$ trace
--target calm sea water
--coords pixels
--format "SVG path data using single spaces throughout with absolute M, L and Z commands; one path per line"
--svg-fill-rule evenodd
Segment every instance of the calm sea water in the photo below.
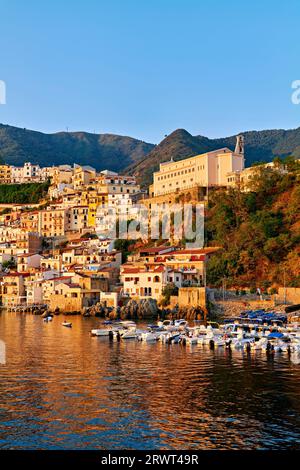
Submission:
M 1 313 L 0 318 L 0 339 L 6 342 L 7 364 L 0 366 L 0 447 L 14 449 L 265 449 L 281 449 L 300 448 L 299 418 L 300 414 L 300 365 L 292 364 L 284 354 L 268 360 L 265 354 L 205 350 L 198 346 L 147 344 L 133 341 L 109 342 L 107 338 L 94 338 L 89 335 L 90 329 L 100 323 L 98 319 L 72 317 L 73 329 L 61 327 L 62 317 L 56 317 L 52 323 L 45 324 L 40 317 L 23 314 Z

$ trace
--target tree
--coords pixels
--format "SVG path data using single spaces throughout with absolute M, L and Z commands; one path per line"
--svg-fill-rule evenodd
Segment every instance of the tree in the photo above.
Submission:
M 173 296 L 177 296 L 178 294 L 178 287 L 173 283 L 168 283 L 164 288 L 162 292 L 162 297 L 160 301 L 160 305 L 164 307 L 169 305 L 170 303 L 170 297 Z

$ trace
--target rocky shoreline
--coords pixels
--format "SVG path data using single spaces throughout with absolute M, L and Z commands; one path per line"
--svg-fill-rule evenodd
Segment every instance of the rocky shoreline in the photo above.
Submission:
M 98 317 L 113 320 L 119 319 L 124 320 L 137 320 L 166 319 L 178 319 L 182 318 L 188 320 L 207 320 L 207 311 L 200 307 L 178 307 L 178 305 L 171 309 L 169 308 L 159 308 L 155 299 L 150 298 L 137 300 L 133 299 L 129 299 L 125 305 L 116 307 L 107 306 L 106 302 L 100 302 L 90 307 L 86 307 L 81 311 L 75 311 L 67 312 L 63 311 L 58 308 L 51 312 L 46 306 L 17 306 L 7 310 L 22 313 L 29 313 L 42 316 L 43 318 L 52 315 L 59 315 L 61 314 L 66 316 L 81 315 L 85 317 Z

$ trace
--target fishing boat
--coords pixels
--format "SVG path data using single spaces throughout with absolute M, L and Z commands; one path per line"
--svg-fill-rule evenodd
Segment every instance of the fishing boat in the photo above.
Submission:
M 62 324 L 62 326 L 70 328 L 72 327 L 72 323 L 70 322 L 64 321 Z

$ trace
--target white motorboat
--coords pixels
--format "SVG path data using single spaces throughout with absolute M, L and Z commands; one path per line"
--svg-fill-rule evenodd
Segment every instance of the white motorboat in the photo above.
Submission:
M 157 323 L 158 327 L 162 328 L 166 328 L 170 326 L 174 326 L 173 322 L 171 321 L 173 320 L 164 320 L 162 321 L 158 321 Z
M 158 333 L 148 332 L 144 332 L 140 334 L 139 338 L 141 341 L 152 342 L 156 342 L 159 338 L 160 335 L 156 334 Z
M 135 330 L 134 329 L 130 329 L 121 333 L 120 334 L 120 335 L 123 341 L 124 340 L 133 339 L 137 339 L 139 337 L 139 333 Z
M 181 337 L 180 338 L 182 343 L 185 344 L 194 345 L 198 343 L 198 338 L 195 336 L 181 335 Z
M 178 319 L 180 320 L 175 320 L 174 322 L 174 326 L 179 329 L 183 329 L 187 327 L 188 326 L 188 322 L 187 321 L 183 319 Z
M 109 328 L 106 328 L 102 329 L 92 329 L 91 331 L 91 335 L 94 336 L 100 337 L 101 336 L 110 336 L 112 334 L 112 330 L 108 329 Z
M 129 320 L 126 320 L 118 322 L 118 324 L 123 326 L 125 328 L 136 328 L 136 323 L 133 321 Z
M 72 323 L 70 322 L 64 321 L 62 324 L 62 326 L 70 328 L 72 327 Z
M 43 322 L 47 323 L 52 321 L 53 319 L 53 317 L 52 316 L 48 316 L 44 318 L 43 317 Z
M 261 340 L 251 342 L 250 344 L 251 350 L 262 350 L 266 348 L 267 340 L 267 339 L 263 337 L 263 338 L 259 339 Z

